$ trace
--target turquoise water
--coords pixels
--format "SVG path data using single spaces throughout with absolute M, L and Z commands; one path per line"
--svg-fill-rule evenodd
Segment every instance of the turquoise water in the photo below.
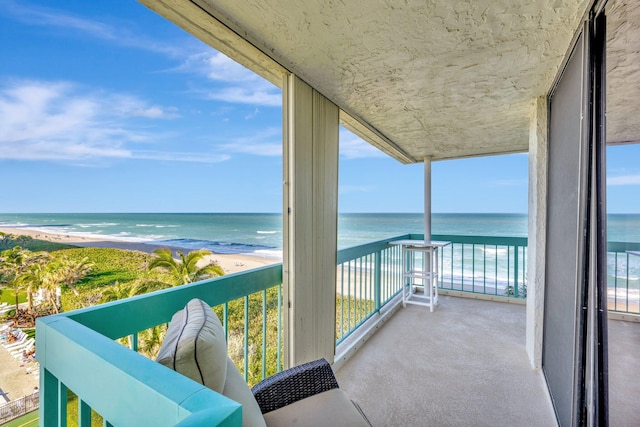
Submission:
M 238 214 L 218 213 L 176 214 L 165 213 L 159 214 L 0 214 L 0 226 L 22 227 L 57 234 L 142 242 L 154 241 L 187 248 L 207 248 L 218 253 L 255 253 L 268 256 L 280 256 L 282 247 L 282 218 L 280 214 L 260 213 L 244 213 Z M 340 248 L 348 247 L 408 233 L 421 233 L 423 229 L 423 214 L 340 214 L 338 228 L 338 244 Z M 527 236 L 527 215 L 449 214 L 434 214 L 432 221 L 433 233 L 446 234 L 463 234 Z
M 217 253 L 234 254 L 250 254 L 282 260 L 282 218 L 280 214 L 256 213 L 141 214 L 110 214 L 0 214 L 0 227 L 26 228 L 49 233 L 138 242 L 153 242 L 191 249 L 205 248 Z M 338 248 L 345 248 L 409 233 L 423 233 L 423 214 L 340 214 L 338 225 Z M 522 214 L 433 214 L 432 219 L 433 234 L 522 237 L 527 237 L 527 216 Z M 636 300 L 640 281 L 640 257 L 608 254 L 609 286 L 629 288 L 624 292 L 631 292 Z M 629 242 L 640 242 L 640 215 L 616 215 L 608 217 L 608 237 L 610 241 Z M 508 266 L 500 265 L 497 271 L 486 275 L 495 274 L 495 278 L 503 288 L 509 274 Z M 454 255 L 456 259 L 465 258 L 465 265 L 472 265 L 472 251 L 461 252 L 458 246 Z M 474 273 L 470 270 L 457 272 L 453 279 L 471 281 Z M 507 248 L 499 248 L 501 256 Z
M 280 214 L 262 213 L 182 213 L 178 214 L 164 213 L 145 214 L 141 213 L 92 214 L 0 214 L 0 227 L 26 228 L 51 233 L 138 242 L 160 242 L 191 249 L 204 247 L 218 253 L 253 253 L 263 256 L 282 257 L 282 218 Z M 343 248 L 408 233 L 421 233 L 423 229 L 423 214 L 340 214 L 338 226 L 338 247 Z M 432 229 L 434 234 L 477 235 L 484 236 L 527 236 L 527 216 L 523 214 L 434 214 L 432 218 Z M 640 214 L 632 215 L 611 215 L 608 219 L 609 240 L 618 241 L 640 242 Z

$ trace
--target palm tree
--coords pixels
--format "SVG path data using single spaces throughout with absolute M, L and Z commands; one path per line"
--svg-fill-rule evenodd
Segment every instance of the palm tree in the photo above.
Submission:
M 48 301 L 56 313 L 59 313 L 59 295 L 63 277 L 59 268 L 59 263 L 57 260 L 47 264 L 43 272 L 41 286 L 44 290 Z
M 202 267 L 198 267 L 198 262 L 208 255 L 212 255 L 212 252 L 203 249 L 189 252 L 186 257 L 182 251 L 177 251 L 178 260 L 173 258 L 171 250 L 167 248 L 161 248 L 154 251 L 156 257 L 149 265 L 149 271 L 158 268 L 169 272 L 174 278 L 175 285 L 180 285 L 206 279 L 207 278 L 225 275 L 223 269 L 214 262 L 212 262 Z
M 156 356 L 164 340 L 167 329 L 167 324 L 162 324 L 140 332 L 139 334 L 138 351 L 150 358 L 152 358 Z
M 105 303 L 127 298 L 146 293 L 150 289 L 147 283 L 140 282 L 128 283 L 120 283 L 116 282 L 116 283 L 105 288 L 102 292 L 101 302 Z
M 94 266 L 86 257 L 78 261 L 72 260 L 66 257 L 62 257 L 59 262 L 59 266 L 58 267 L 62 283 L 67 285 L 71 288 L 75 295 L 80 295 L 75 285 L 77 283 L 90 273 Z
M 8 247 L 10 242 L 13 240 L 13 236 L 10 234 L 0 232 L 0 247 Z
M 30 285 L 27 280 L 23 280 L 22 276 L 26 274 L 32 266 L 43 263 L 50 256 L 46 253 L 42 252 L 33 253 L 29 250 L 23 249 L 19 246 L 16 246 L 11 249 L 6 250 L 0 253 L 0 284 L 5 288 L 11 289 L 15 297 L 16 309 L 17 314 L 19 307 L 18 296 L 23 289 L 28 289 Z
M 31 295 L 37 288 L 41 288 L 45 290 L 47 295 L 47 299 L 54 309 L 56 313 L 59 313 L 59 301 L 60 287 L 67 284 L 73 291 L 75 295 L 79 295 L 78 289 L 74 285 L 91 272 L 94 265 L 88 261 L 86 257 L 79 261 L 72 260 L 64 256 L 58 258 L 51 260 L 45 265 L 33 266 L 19 276 L 20 281 L 28 291 L 29 299 L 29 307 L 32 308 Z
M 28 305 L 28 310 L 33 311 L 33 295 L 46 281 L 47 270 L 43 263 L 36 263 L 29 266 L 30 267 L 15 280 L 19 281 L 27 291 Z
M 28 243 L 34 240 L 33 239 L 31 236 L 23 235 L 19 235 L 15 240 L 24 247 Z

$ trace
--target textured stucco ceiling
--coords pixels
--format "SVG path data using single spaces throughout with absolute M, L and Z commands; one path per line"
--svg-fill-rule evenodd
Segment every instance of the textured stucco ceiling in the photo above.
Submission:
M 421 161 L 426 156 L 441 159 L 526 151 L 528 147 L 529 118 L 534 99 L 548 93 L 589 4 L 589 0 L 466 0 L 452 1 L 344 0 L 306 1 L 276 0 L 191 0 L 251 44 L 276 62 L 278 66 L 295 73 L 381 137 L 382 144 L 372 142 L 403 162 Z M 609 26 L 617 28 L 618 49 L 628 53 L 630 41 L 637 50 L 637 37 L 628 40 L 629 24 L 624 17 L 628 6 L 624 0 L 617 0 L 619 21 Z M 608 83 L 621 88 L 628 84 L 626 76 L 638 73 L 637 61 L 621 62 L 608 57 L 612 75 Z M 609 127 L 611 138 L 629 128 L 629 110 L 610 108 L 618 123 Z M 250 52 L 234 58 L 249 66 L 262 60 Z M 258 65 L 272 82 L 277 73 Z M 193 27 L 192 17 L 185 11 L 184 27 Z M 182 0 L 143 1 L 152 7 L 153 3 L 177 3 Z M 622 90 L 618 95 L 623 102 L 629 96 Z
M 607 20 L 607 67 L 607 141 L 614 144 L 634 142 L 640 143 L 640 3 L 636 0 L 610 0 L 607 4 L 606 10 Z
M 546 0 L 533 2 L 529 0 L 401 1 L 350 0 L 346 1 L 237 0 L 200 0 L 228 25 L 249 37 L 255 44 L 323 93 L 346 111 L 364 120 L 418 161 L 429 155 L 435 159 L 523 151 L 528 149 L 529 116 L 533 99 L 547 94 L 587 6 L 587 1 Z

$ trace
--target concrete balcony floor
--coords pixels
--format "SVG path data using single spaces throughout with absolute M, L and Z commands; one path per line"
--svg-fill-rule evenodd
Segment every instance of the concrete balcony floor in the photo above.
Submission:
M 610 427 L 640 426 L 640 322 L 615 321 L 608 319 L 609 379 Z
M 519 305 L 446 296 L 441 296 L 438 306 L 432 314 L 428 308 L 409 305 L 399 310 L 337 373 L 338 382 L 348 395 L 360 405 L 374 426 L 556 426 L 555 416 L 542 373 L 531 368 L 525 349 L 525 306 Z M 639 394 L 637 376 L 633 379 L 628 358 L 635 357 L 635 367 L 631 369 L 638 373 L 638 352 L 624 350 L 626 377 L 619 374 L 615 367 L 621 354 L 611 357 L 611 376 L 612 400 L 617 399 L 616 405 L 611 404 L 611 425 L 638 425 L 626 423 L 639 415 L 631 411 Z M 634 333 L 640 332 L 640 323 L 609 321 L 611 352 L 619 352 L 617 344 L 633 340 Z M 634 345 L 640 347 L 639 335 L 635 335 Z M 632 335 L 620 336 L 620 328 Z M 630 405 L 620 401 L 621 395 Z

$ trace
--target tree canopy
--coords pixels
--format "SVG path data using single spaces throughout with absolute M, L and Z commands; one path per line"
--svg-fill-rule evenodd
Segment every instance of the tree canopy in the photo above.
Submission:
M 205 250 L 190 251 L 186 256 L 182 251 L 176 251 L 178 258 L 174 258 L 171 250 L 167 248 L 161 248 L 154 251 L 156 258 L 152 260 L 149 266 L 149 270 L 158 269 L 163 269 L 170 273 L 174 280 L 173 286 L 175 286 L 224 275 L 223 269 L 213 261 L 201 267 L 197 265 L 207 256 L 212 255 L 212 252 Z

